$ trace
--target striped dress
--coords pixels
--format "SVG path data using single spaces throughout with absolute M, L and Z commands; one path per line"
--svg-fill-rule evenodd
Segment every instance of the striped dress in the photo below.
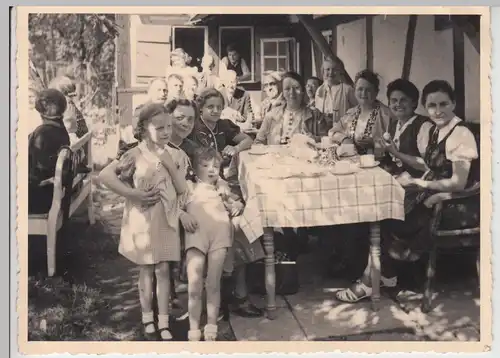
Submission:
M 155 155 L 141 143 L 123 154 L 117 166 L 116 173 L 122 181 L 135 188 L 146 189 L 153 187 L 159 189 L 161 200 L 153 206 L 145 207 L 127 200 L 124 209 L 119 247 L 119 253 L 137 265 L 148 265 L 168 261 L 181 261 L 181 244 L 179 230 L 179 217 L 182 200 L 178 198 L 169 173 L 161 164 Z M 187 171 L 188 159 L 183 151 L 170 147 L 166 147 L 182 173 Z

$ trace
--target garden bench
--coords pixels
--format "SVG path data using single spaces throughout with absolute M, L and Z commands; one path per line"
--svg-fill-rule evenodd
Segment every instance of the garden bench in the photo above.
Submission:
M 91 144 L 92 132 L 90 131 L 69 147 L 64 147 L 59 151 L 54 177 L 47 180 L 40 184 L 53 183 L 54 187 L 52 202 L 50 210 L 46 213 L 42 214 L 28 214 L 28 235 L 42 235 L 47 237 L 47 257 L 48 277 L 55 275 L 56 265 L 56 243 L 57 233 L 82 204 L 85 200 L 87 203 L 87 210 L 89 221 L 92 226 L 95 222 L 92 198 L 92 170 L 90 166 L 85 166 L 85 162 L 91 164 L 92 162 L 91 151 Z M 82 156 L 85 151 L 86 157 Z

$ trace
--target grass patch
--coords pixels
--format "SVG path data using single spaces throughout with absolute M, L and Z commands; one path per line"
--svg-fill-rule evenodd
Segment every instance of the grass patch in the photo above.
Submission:
M 85 285 L 71 285 L 60 278 L 41 278 L 29 277 L 28 282 L 28 341 L 115 341 L 119 339 L 113 331 L 100 323 L 100 314 L 109 310 L 109 304 L 100 296 L 100 291 Z

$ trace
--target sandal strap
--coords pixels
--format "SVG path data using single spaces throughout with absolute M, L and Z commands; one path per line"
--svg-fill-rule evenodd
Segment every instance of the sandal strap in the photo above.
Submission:
M 363 281 L 358 280 L 356 283 L 356 285 L 364 291 L 366 296 L 371 296 L 372 292 L 373 291 L 371 287 L 369 287 L 362 282 Z
M 336 296 L 342 301 L 347 302 L 356 302 L 362 299 L 363 298 L 370 297 L 372 294 L 372 289 L 373 288 L 369 287 L 359 280 L 357 281 L 356 281 L 354 285 L 359 289 L 363 290 L 364 294 L 363 296 L 363 294 L 359 296 L 355 293 L 351 287 L 349 287 L 337 292 Z

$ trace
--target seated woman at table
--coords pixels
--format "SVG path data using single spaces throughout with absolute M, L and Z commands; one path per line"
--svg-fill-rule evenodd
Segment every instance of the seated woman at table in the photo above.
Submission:
M 261 104 L 260 119 L 261 121 L 265 118 L 266 114 L 274 108 L 284 104 L 284 100 L 282 92 L 282 81 L 281 74 L 277 71 L 269 71 L 264 73 L 262 83 L 262 89 L 266 97 Z
M 391 120 L 391 113 L 388 107 L 377 100 L 380 82 L 377 74 L 369 70 L 362 70 L 355 77 L 355 96 L 359 104 L 348 110 L 346 114 L 337 122 L 333 126 L 329 131 L 329 135 L 334 143 L 340 144 L 339 153 L 341 156 L 344 151 L 342 144 L 354 144 L 358 154 L 365 154 L 370 153 L 375 154 L 378 159 L 383 155 L 383 149 L 378 140 L 382 138 L 388 127 Z
M 203 147 L 211 147 L 217 150 L 223 156 L 224 160 L 221 169 L 227 169 L 233 158 L 240 152 L 249 149 L 252 144 L 252 139 L 248 135 L 241 131 L 239 126 L 235 124 L 229 119 L 222 119 L 221 115 L 224 108 L 224 97 L 218 90 L 211 88 L 207 88 L 201 92 L 197 98 L 197 102 L 200 113 L 199 118 L 195 121 L 194 128 L 189 137 L 192 140 Z M 230 177 L 236 174 L 230 173 Z M 230 180 L 227 176 L 225 179 Z
M 312 138 L 317 142 L 324 136 L 328 134 L 327 127 L 327 123 L 323 115 L 317 109 L 308 107 L 306 101 L 304 80 L 300 75 L 294 72 L 286 72 L 282 78 L 283 96 L 285 101 L 284 105 L 274 108 L 266 114 L 255 140 L 255 144 L 262 144 L 273 145 L 288 144 L 293 135 L 298 134 L 305 134 Z
M 395 119 L 390 122 L 388 130 L 385 134 L 381 141 L 382 146 L 386 149 L 386 154 L 381 162 L 382 167 L 394 175 L 408 174 L 412 177 L 417 178 L 421 177 L 428 169 L 423 158 L 425 153 L 419 151 L 418 143 L 422 141 L 422 137 L 427 135 L 433 126 L 433 122 L 427 117 L 414 113 L 418 105 L 419 95 L 419 91 L 413 83 L 404 79 L 397 79 L 388 85 L 387 90 L 387 95 L 389 106 Z
M 382 273 L 381 287 L 386 286 L 396 286 L 397 278 L 393 265 L 393 260 L 404 261 L 417 261 L 421 254 L 429 249 L 429 223 L 431 218 L 434 199 L 429 198 L 435 193 L 461 191 L 474 185 L 479 179 L 478 145 L 474 136 L 461 119 L 454 114 L 455 104 L 455 94 L 450 84 L 442 80 L 435 80 L 430 82 L 424 87 L 421 100 L 435 126 L 424 135 L 418 137 L 417 145 L 420 153 L 424 153 L 424 160 L 429 170 L 420 178 L 413 178 L 408 175 L 404 175 L 399 178 L 400 183 L 406 189 L 405 202 L 405 221 L 388 220 L 381 223 L 382 251 L 381 255 Z M 356 302 L 371 295 L 372 291 L 370 279 L 370 268 L 368 265 L 361 279 L 350 287 L 336 293 L 337 299 L 346 302 Z M 453 218 L 463 207 L 455 206 L 446 209 L 442 216 Z M 479 202 L 475 203 L 479 211 Z

